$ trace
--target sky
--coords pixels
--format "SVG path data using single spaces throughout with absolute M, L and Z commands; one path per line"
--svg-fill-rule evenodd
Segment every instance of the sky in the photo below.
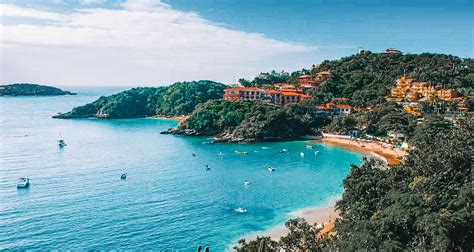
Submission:
M 309 67 L 324 60 L 331 60 L 357 53 L 359 46 L 376 53 L 393 46 L 405 53 L 419 53 L 426 52 L 450 54 L 462 57 L 474 58 L 474 0 L 439 1 L 435 0 L 356 0 L 352 1 L 332 0 L 125 0 L 118 1 L 101 0 L 0 0 L 0 84 L 25 82 L 61 86 L 151 86 L 168 85 L 178 81 L 188 81 L 206 79 L 230 84 L 240 78 L 252 78 L 259 73 L 274 70 L 293 71 Z

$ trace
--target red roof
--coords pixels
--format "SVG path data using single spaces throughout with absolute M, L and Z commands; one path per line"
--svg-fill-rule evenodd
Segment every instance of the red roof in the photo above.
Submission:
M 296 92 L 286 91 L 282 91 L 281 94 L 285 96 L 300 96 L 302 95 Z
M 353 107 L 347 104 L 338 104 L 334 106 L 337 108 L 342 109 L 353 109 Z

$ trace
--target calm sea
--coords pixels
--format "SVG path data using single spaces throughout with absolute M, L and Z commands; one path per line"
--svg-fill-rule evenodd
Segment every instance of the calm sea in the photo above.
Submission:
M 74 107 L 94 100 L 100 96 L 114 93 L 121 90 L 116 88 L 67 88 L 80 94 L 75 96 L 41 97 L 0 97 L 0 249 L 144 249 L 193 251 L 200 244 L 216 251 L 224 250 L 241 237 L 251 232 L 262 230 L 284 222 L 287 213 L 305 207 L 323 205 L 331 198 L 341 194 L 343 178 L 347 175 L 350 163 L 360 163 L 360 155 L 335 148 L 317 145 L 312 149 L 306 149 L 307 142 L 262 143 L 254 144 L 209 144 L 206 138 L 171 136 L 158 133 L 177 124 L 173 121 L 154 119 L 100 120 L 89 119 L 67 120 L 51 119 L 58 112 L 66 112 Z M 16 180 L 23 176 L 31 177 L 30 189 L 16 189 Z M 67 144 L 66 148 L 59 148 L 55 142 L 60 132 Z M 235 155 L 236 150 L 247 151 L 249 155 Z M 126 181 L 119 178 L 122 173 L 128 173 Z M 233 210 L 240 207 L 246 210 L 244 214 Z M 277 170 L 269 173 L 267 165 L 271 165 Z M 251 185 L 243 186 L 245 180 L 251 181 Z M 288 149 L 288 153 L 278 153 L 283 149 Z M 212 170 L 206 170 L 208 164 Z

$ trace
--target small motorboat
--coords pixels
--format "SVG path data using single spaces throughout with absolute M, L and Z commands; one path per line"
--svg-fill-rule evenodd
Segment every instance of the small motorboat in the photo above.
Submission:
M 316 151 L 315 150 L 314 155 L 317 155 L 319 152 L 320 151 Z
M 233 153 L 240 155 L 246 155 L 249 153 L 247 152 L 240 151 L 236 151 Z
M 305 153 L 304 152 L 300 152 L 300 156 L 303 157 L 305 156 Z
M 125 173 L 121 175 L 121 179 L 124 180 L 127 178 L 127 174 Z
M 211 170 L 211 167 L 208 165 L 206 165 L 206 170 Z
M 218 156 L 223 156 L 224 154 L 222 151 L 218 153 Z
M 312 149 L 314 147 L 311 145 L 306 145 L 306 149 Z
M 283 150 L 279 151 L 279 153 L 285 153 L 289 150 L 285 149 L 281 149 Z
M 260 147 L 263 149 L 271 149 L 268 147 Z
M 268 168 L 267 169 L 271 172 L 275 171 L 275 170 L 272 166 L 268 166 Z
M 28 188 L 30 183 L 29 182 L 29 178 L 27 177 L 20 177 L 18 180 L 17 184 L 17 188 Z
M 250 185 L 251 183 L 247 180 L 245 180 L 243 184 L 246 186 Z
M 61 133 L 59 133 L 59 138 L 58 136 L 57 142 L 58 146 L 62 148 L 63 147 L 67 145 L 61 135 Z
M 234 211 L 238 213 L 243 213 L 247 212 L 247 210 L 243 208 L 239 207 L 237 208 L 235 208 Z

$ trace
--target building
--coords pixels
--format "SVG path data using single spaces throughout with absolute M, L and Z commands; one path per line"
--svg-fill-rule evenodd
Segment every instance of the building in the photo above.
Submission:
M 354 109 L 355 108 L 347 104 L 342 104 L 326 103 L 325 105 L 319 106 L 316 107 L 316 110 L 322 112 L 330 113 L 335 115 L 350 114 L 353 112 Z
M 394 48 L 389 48 L 384 51 L 381 53 L 388 54 L 401 54 L 402 52 Z
M 224 95 L 223 99 L 226 100 L 237 100 L 241 99 L 254 100 L 259 100 L 263 99 L 264 94 L 264 90 L 254 87 L 233 87 L 224 90 Z
M 300 86 L 303 85 L 308 85 L 312 86 L 314 83 L 314 81 L 311 75 L 302 75 L 298 77 L 298 83 Z
M 322 72 L 318 72 L 314 80 L 316 82 L 321 82 L 330 78 L 333 75 L 329 72 L 331 71 L 320 71 Z
M 390 89 L 390 93 L 387 99 L 388 101 L 403 102 L 414 102 L 426 100 L 430 99 L 433 95 L 437 95 L 440 99 L 445 100 L 451 100 L 457 97 L 457 92 L 453 89 L 443 89 L 439 87 L 433 87 L 430 83 L 426 82 L 414 82 L 413 79 L 404 76 L 397 80 L 396 84 Z

